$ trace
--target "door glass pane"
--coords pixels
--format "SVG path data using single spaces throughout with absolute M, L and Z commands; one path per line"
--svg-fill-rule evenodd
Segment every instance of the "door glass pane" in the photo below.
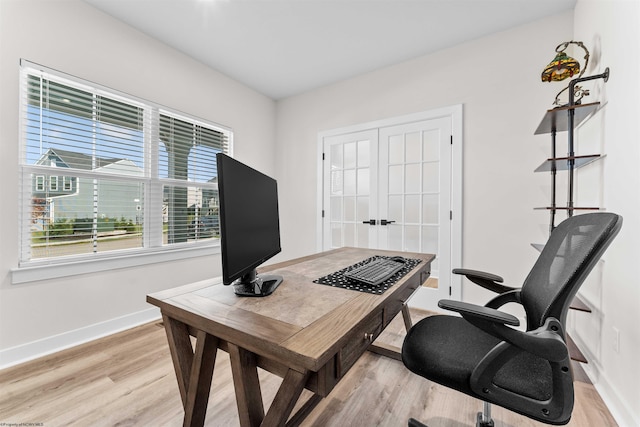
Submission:
M 331 226 L 331 246 L 335 248 L 344 246 L 342 242 L 342 228 L 341 224 L 337 223 L 338 224 L 332 223 Z
M 393 250 L 402 251 L 402 226 L 395 225 L 389 225 L 388 228 L 388 249 Z
M 436 254 L 438 247 L 438 226 L 422 226 L 422 244 L 421 251 L 425 253 L 431 253 Z
M 368 167 L 370 164 L 370 142 L 367 140 L 363 141 L 358 141 L 357 146 L 357 167 Z
M 404 162 L 404 142 L 403 135 L 395 135 L 389 137 L 389 164 L 400 164 Z
M 405 235 L 404 250 L 409 251 L 416 252 L 420 252 L 420 238 L 419 234 L 420 226 L 405 226 L 404 229 Z
M 439 192 L 439 163 L 423 163 L 423 192 Z
M 399 194 L 403 193 L 403 165 L 397 165 L 395 166 L 389 166 L 388 188 L 389 194 Z
M 422 210 L 423 214 L 423 222 L 427 224 L 438 224 L 439 220 L 439 213 L 438 215 L 439 207 L 439 196 L 436 194 L 428 194 L 423 196 Z
M 355 211 L 356 209 L 355 202 L 356 204 L 355 197 L 345 197 L 343 201 L 344 205 L 344 220 L 347 221 L 355 221 L 356 216 Z
M 344 195 L 356 195 L 356 170 L 344 170 Z
M 357 195 L 368 195 L 370 188 L 370 176 L 369 169 L 357 169 Z
M 369 227 L 371 227 L 367 224 L 363 224 L 359 223 L 361 224 L 356 224 L 357 228 L 357 246 L 360 247 L 368 247 L 369 245 Z
M 343 165 L 343 156 L 342 145 L 338 144 L 331 146 L 331 150 L 330 157 L 331 165 L 330 165 L 332 169 L 341 169 Z
M 343 173 L 340 169 L 336 171 L 332 171 L 331 174 L 331 195 L 341 195 L 343 191 L 342 189 L 343 185 Z
M 352 168 L 356 168 L 356 143 L 354 142 L 344 144 L 344 169 Z
M 342 198 L 340 197 L 331 197 L 331 205 L 330 209 L 331 211 L 331 215 L 330 217 L 331 221 L 342 221 Z
M 421 251 L 423 253 L 427 253 L 438 254 L 438 226 L 422 226 Z M 439 271 L 439 266 L 438 257 L 432 262 L 432 271 Z
M 405 214 L 404 223 L 420 223 L 420 195 L 409 195 L 405 197 Z
M 344 242 L 345 246 L 350 246 L 352 247 L 356 245 L 355 236 L 356 229 L 355 224 L 351 223 L 348 223 L 344 224 Z
M 369 198 L 367 197 L 358 197 L 357 200 L 357 221 L 363 221 L 371 219 L 369 215 Z
M 420 164 L 407 164 L 405 167 L 405 172 L 406 176 L 405 181 L 405 192 L 410 193 L 416 193 L 420 192 Z
M 403 217 L 402 212 L 402 195 L 396 195 L 394 196 L 392 195 L 388 197 L 388 218 L 384 219 L 394 220 L 400 222 Z
M 411 162 L 418 161 L 421 157 L 421 149 L 420 132 L 414 132 L 405 134 L 406 142 L 406 162 Z
M 432 130 L 430 131 L 425 131 L 423 134 L 423 161 L 436 161 L 440 159 L 439 142 L 439 130 Z

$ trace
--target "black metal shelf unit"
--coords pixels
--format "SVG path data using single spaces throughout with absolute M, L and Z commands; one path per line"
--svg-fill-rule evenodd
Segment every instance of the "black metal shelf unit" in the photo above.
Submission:
M 575 210 L 598 210 L 598 207 L 580 207 L 574 206 L 573 194 L 574 190 L 574 170 L 591 163 L 602 158 L 601 154 L 593 154 L 576 156 L 574 149 L 574 130 L 598 110 L 600 103 L 574 104 L 574 90 L 576 83 L 602 78 L 606 82 L 609 76 L 609 69 L 607 68 L 604 73 L 572 80 L 569 85 L 569 105 L 548 110 L 539 125 L 534 134 L 551 134 L 551 157 L 545 160 L 534 172 L 551 172 L 551 202 L 550 206 L 535 209 L 544 209 L 550 211 L 550 233 L 555 227 L 555 215 L 557 210 L 566 210 L 568 216 L 572 216 Z M 561 207 L 556 205 L 556 194 L 557 184 L 556 179 L 557 171 L 568 171 L 567 205 Z M 556 147 L 556 138 L 557 132 L 567 131 L 567 156 L 558 158 Z
M 534 208 L 550 211 L 550 234 L 555 227 L 555 212 L 561 210 L 566 210 L 568 216 L 572 216 L 575 210 L 599 210 L 599 207 L 575 207 L 573 201 L 574 179 L 574 169 L 587 165 L 604 157 L 599 154 L 582 155 L 576 156 L 574 149 L 574 129 L 590 117 L 598 110 L 600 103 L 574 104 L 574 90 L 575 84 L 583 81 L 603 78 L 606 83 L 609 76 L 608 67 L 603 74 L 575 79 L 569 84 L 569 105 L 548 110 L 535 132 L 536 135 L 551 134 L 551 156 L 535 169 L 535 172 L 551 172 L 551 203 L 549 207 Z M 568 171 L 568 182 L 567 206 L 556 206 L 556 176 L 558 171 Z M 558 157 L 556 153 L 556 133 L 567 131 L 567 157 Z M 588 363 L 586 359 L 569 335 L 567 335 L 571 359 L 584 363 Z M 586 312 L 591 312 L 589 306 L 576 296 L 571 305 L 570 309 Z M 532 243 L 532 247 L 542 252 L 544 245 Z

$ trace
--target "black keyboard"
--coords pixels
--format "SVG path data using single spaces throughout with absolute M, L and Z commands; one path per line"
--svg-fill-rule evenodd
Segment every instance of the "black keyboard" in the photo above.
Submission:
M 377 258 L 363 265 L 343 273 L 345 277 L 352 279 L 370 286 L 377 286 L 399 271 L 404 267 L 404 262 L 390 259 L 381 258 Z

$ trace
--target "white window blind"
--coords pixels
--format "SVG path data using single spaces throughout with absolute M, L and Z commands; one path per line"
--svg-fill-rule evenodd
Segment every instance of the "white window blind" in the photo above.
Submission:
M 197 245 L 216 245 L 219 235 L 217 184 L 215 153 L 229 152 L 232 134 L 230 130 L 106 88 L 23 61 L 21 69 L 21 212 L 19 225 L 21 232 L 21 267 L 55 263 L 64 263 L 129 254 L 165 251 Z

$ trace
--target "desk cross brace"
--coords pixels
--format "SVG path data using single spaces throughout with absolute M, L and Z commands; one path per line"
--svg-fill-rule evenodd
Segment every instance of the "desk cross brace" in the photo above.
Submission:
M 294 426 L 300 423 L 323 398 L 315 394 L 289 419 L 310 375 L 309 371 L 302 373 L 292 369 L 288 370 L 267 413 L 265 415 L 257 368 L 256 358 L 253 353 L 229 342 L 228 347 L 240 422 L 241 426 Z M 204 426 L 206 411 L 209 398 L 216 355 L 220 343 L 219 339 L 200 330 L 195 331 L 195 350 L 192 345 L 188 326 L 181 322 L 163 314 L 163 319 L 185 413 L 183 426 Z

